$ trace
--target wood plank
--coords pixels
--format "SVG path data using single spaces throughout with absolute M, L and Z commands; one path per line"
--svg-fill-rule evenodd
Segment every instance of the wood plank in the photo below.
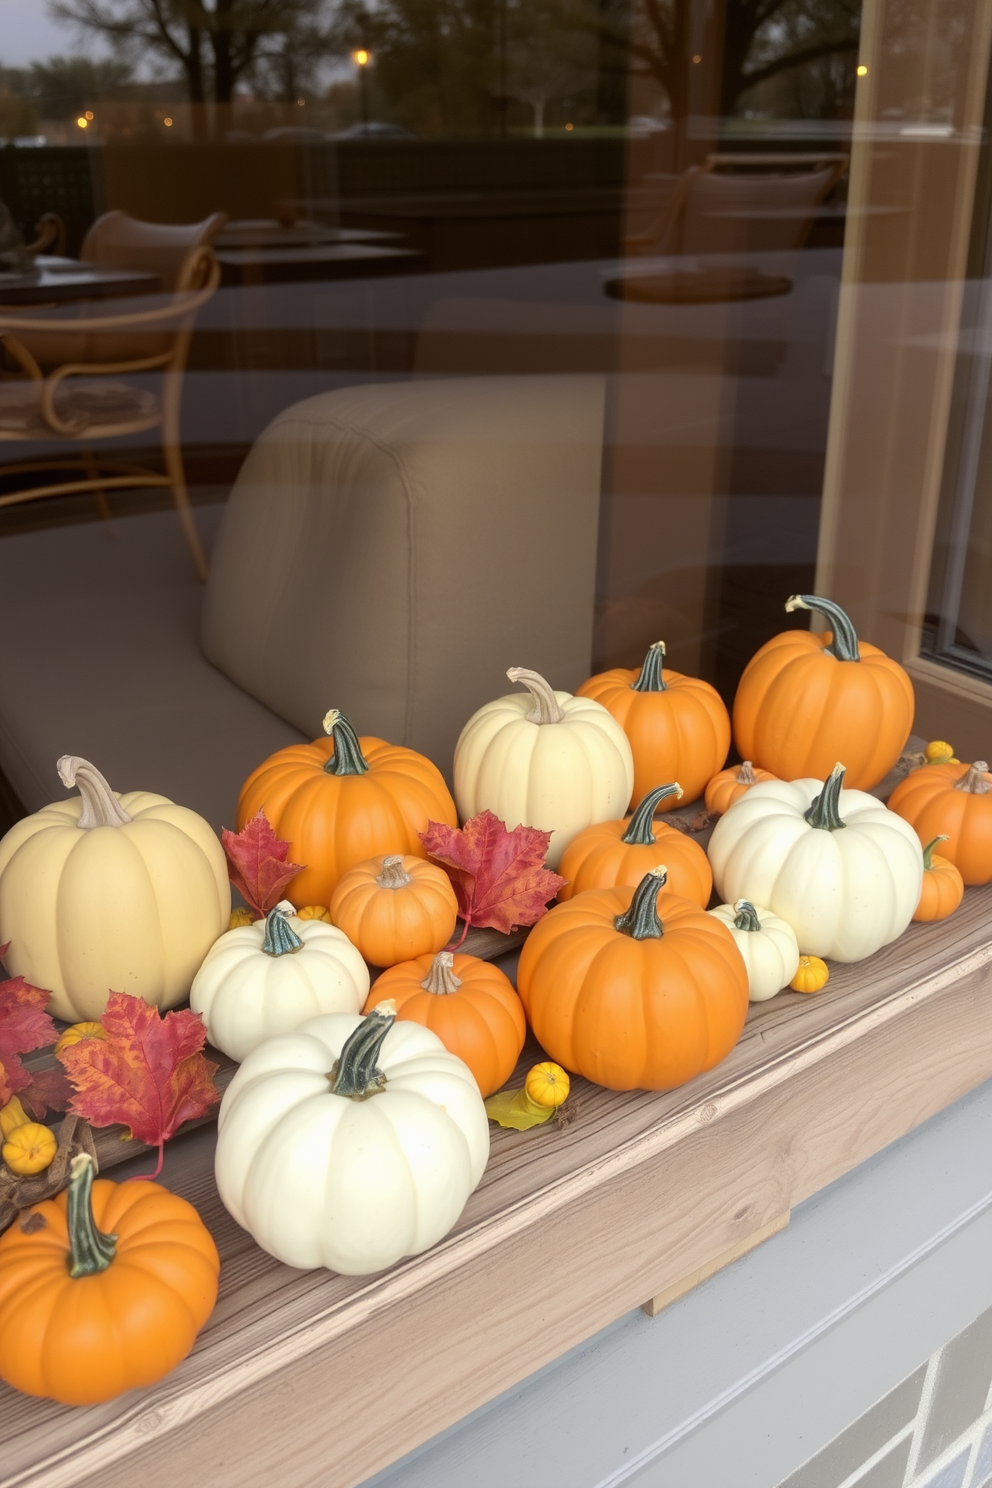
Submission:
M 67 1488 L 68 1484 L 173 1486 L 177 1470 L 218 1485 L 329 1482 L 348 1488 L 620 1315 L 724 1258 L 812 1193 L 992 1075 L 992 889 L 969 889 L 959 913 L 940 925 L 914 926 L 897 942 L 856 967 L 834 966 L 826 991 L 813 998 L 789 993 L 751 1008 L 742 1041 L 722 1065 L 676 1092 L 614 1094 L 575 1080 L 572 1124 L 520 1133 L 494 1130 L 490 1166 L 453 1232 L 440 1246 L 379 1276 L 360 1278 L 292 1271 L 262 1253 L 221 1209 L 212 1178 L 213 1129 L 207 1127 L 177 1139 L 167 1154 L 164 1181 L 196 1203 L 219 1243 L 223 1264 L 220 1303 L 191 1357 L 162 1384 L 91 1410 L 67 1410 L 0 1389 L 0 1482 L 7 1488 Z M 522 1067 L 538 1053 L 533 1045 L 524 1050 Z
M 694 1270 L 653 1297 L 643 1304 L 643 1310 L 649 1317 L 655 1317 L 674 1302 L 787 1227 L 791 1217 L 790 1211 L 786 1211 L 741 1240 L 720 1255 Z

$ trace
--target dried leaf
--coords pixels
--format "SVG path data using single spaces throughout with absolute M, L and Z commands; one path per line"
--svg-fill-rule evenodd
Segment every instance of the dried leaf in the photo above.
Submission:
M 547 912 L 547 904 L 567 881 L 543 866 L 552 834 L 522 824 L 511 831 L 488 809 L 470 819 L 461 830 L 430 821 L 427 831 L 419 834 L 429 854 L 443 864 L 453 883 L 460 913 L 467 926 L 490 927 L 507 934 L 515 927 L 532 925 Z
M 703 832 L 715 824 L 722 813 L 703 811 L 690 818 L 672 816 L 666 824 L 685 834 L 695 834 Z
M 52 1197 L 64 1187 L 67 1181 L 72 1158 L 82 1152 L 88 1153 L 96 1165 L 96 1151 L 90 1126 L 78 1117 L 70 1114 L 64 1118 L 57 1134 L 58 1146 L 55 1157 L 47 1169 L 36 1175 L 19 1176 L 12 1173 L 4 1164 L 0 1163 L 0 1232 L 6 1229 L 16 1217 L 18 1212 Z M 40 1227 L 37 1222 L 42 1216 L 31 1216 L 22 1221 L 22 1228 L 27 1234 Z
M 257 916 L 264 916 L 283 898 L 286 887 L 304 866 L 288 862 L 289 844 L 276 836 L 262 810 L 237 833 L 222 829 L 222 841 L 228 860 L 230 880 Z
M 51 994 L 26 982 L 22 975 L 0 982 L 0 1105 L 5 1104 L 13 1094 L 23 1091 L 31 1084 L 31 1074 L 24 1068 L 19 1055 L 54 1042 L 58 1034 L 53 1020 L 44 1010 Z
M 199 1016 L 189 1010 L 168 1012 L 162 1017 L 158 1009 L 129 994 L 111 993 L 102 1021 L 107 1040 L 87 1039 L 65 1048 L 60 1056 L 75 1092 L 69 1110 L 100 1126 L 122 1123 L 136 1139 L 159 1149 L 159 1162 L 153 1177 L 161 1170 L 163 1145 L 184 1121 L 204 1115 L 219 1098 L 212 1080 L 217 1067 L 202 1054 L 207 1032 Z
M 489 1119 L 506 1128 L 525 1130 L 544 1123 L 554 1116 L 559 1108 L 541 1106 L 531 1100 L 525 1088 L 514 1090 L 502 1091 L 486 1099 L 484 1103 Z
M 36 1121 L 42 1121 L 48 1112 L 64 1112 L 68 1107 L 72 1092 L 64 1070 L 59 1065 L 31 1073 L 31 1083 L 19 1091 L 19 1098 L 26 1112 Z

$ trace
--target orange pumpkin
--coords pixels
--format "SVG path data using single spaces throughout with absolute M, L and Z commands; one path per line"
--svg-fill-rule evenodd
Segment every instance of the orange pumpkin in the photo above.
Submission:
M 432 820 L 456 827 L 458 823 L 455 804 L 437 767 L 420 753 L 370 736 L 357 737 L 350 724 L 338 710 L 331 710 L 324 719 L 325 738 L 279 750 L 254 770 L 243 785 L 238 804 L 238 829 L 262 810 L 279 838 L 290 841 L 290 860 L 305 865 L 286 891 L 295 906 L 328 904 L 336 884 L 350 868 L 378 854 L 398 852 L 423 858 L 427 855 L 418 835 Z
M 597 824 L 585 829 L 565 849 L 557 869 L 568 881 L 557 897 L 563 902 L 586 890 L 636 886 L 648 870 L 664 860 L 668 868 L 668 887 L 671 892 L 706 907 L 712 892 L 712 872 L 705 851 L 688 836 L 662 823 L 653 826 L 653 815 L 666 800 L 680 798 L 683 792 L 677 782 L 658 787 L 646 794 L 630 818 Z
M 636 805 L 658 780 L 679 780 L 687 802 L 700 796 L 708 780 L 724 765 L 730 744 L 730 722 L 726 707 L 716 690 L 705 681 L 663 669 L 665 646 L 661 641 L 652 644 L 640 669 L 615 668 L 590 678 L 579 687 L 578 694 L 601 702 L 624 729 L 633 753 L 635 775 L 631 805 Z M 672 799 L 660 809 L 670 809 L 676 802 Z
M 73 1159 L 69 1189 L 23 1213 L 0 1239 L 0 1377 L 19 1391 L 74 1406 L 104 1402 L 134 1387 L 151 1385 L 172 1370 L 188 1353 L 215 1304 L 220 1263 L 214 1240 L 191 1205 L 154 1182 L 93 1181 L 93 1161 L 85 1153 Z
M 741 765 L 718 772 L 708 783 L 705 790 L 705 804 L 707 811 L 723 814 L 755 784 L 777 779 L 767 770 L 755 768 L 749 760 L 744 760 Z
M 941 856 L 956 866 L 965 885 L 978 885 L 992 881 L 992 779 L 985 760 L 971 764 L 930 764 L 912 771 L 894 789 L 886 804 L 913 826 L 923 844 L 941 835 L 945 843 Z
M 929 922 L 941 920 L 947 917 L 957 909 L 963 899 L 964 883 L 959 871 L 950 860 L 934 853 L 935 846 L 947 839 L 940 834 L 923 848 L 924 872 L 919 906 L 913 916 L 914 921 Z
M 451 939 L 457 916 L 457 902 L 449 877 L 441 868 L 418 857 L 393 855 L 376 857 L 355 866 L 341 878 L 330 899 L 330 917 L 371 964 L 384 967 L 441 950 Z
M 877 648 L 859 641 L 849 616 L 832 601 L 812 595 L 796 595 L 785 602 L 788 613 L 798 608 L 820 611 L 830 619 L 834 632 L 821 634 L 799 629 L 782 632 L 761 647 L 746 667 L 738 687 L 733 710 L 734 739 L 740 755 L 785 781 L 809 777 L 825 780 L 838 759 L 846 764 L 846 788 L 867 790 L 881 781 L 898 759 L 911 730 L 915 705 L 912 683 L 903 668 Z
M 512 1073 L 526 1038 L 526 1021 L 521 1001 L 506 975 L 495 965 L 470 955 L 441 951 L 436 956 L 424 955 L 390 968 L 376 979 L 364 1009 L 366 1014 L 387 998 L 395 1002 L 397 1019 L 419 1022 L 436 1034 L 449 1052 L 461 1058 L 474 1075 L 483 1098 L 500 1088 Z
M 744 961 L 727 926 L 689 901 L 668 893 L 658 899 L 667 877 L 663 865 L 650 869 L 637 887 L 588 891 L 551 910 L 532 930 L 521 952 L 517 986 L 536 1037 L 555 1061 L 611 1089 L 671 1089 L 713 1067 L 729 1053 L 741 1035 L 748 1006 L 748 978 Z

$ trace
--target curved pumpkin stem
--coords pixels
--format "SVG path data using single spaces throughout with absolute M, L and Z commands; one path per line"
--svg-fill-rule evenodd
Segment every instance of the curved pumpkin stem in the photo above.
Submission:
M 340 1055 L 328 1077 L 331 1090 L 336 1094 L 358 1100 L 364 1100 L 382 1091 L 386 1082 L 385 1077 L 377 1067 L 377 1060 L 384 1040 L 396 1017 L 396 1004 L 391 1000 L 384 1000 L 363 1019 L 343 1045 Z
M 421 984 L 422 989 L 437 995 L 453 995 L 463 984 L 453 971 L 453 954 L 448 951 L 441 951 L 436 954 L 433 960 L 427 977 Z
M 860 657 L 857 636 L 852 622 L 844 610 L 832 601 L 815 595 L 793 595 L 786 601 L 785 610 L 790 613 L 800 609 L 820 612 L 830 620 L 832 628 L 832 641 L 825 651 L 840 661 L 859 661 Z
M 114 1259 L 118 1237 L 102 1233 L 96 1225 L 92 1210 L 91 1194 L 94 1171 L 93 1161 L 88 1153 L 80 1153 L 71 1160 L 67 1202 L 67 1225 L 69 1241 L 68 1270 L 71 1278 L 76 1279 L 105 1271 Z
M 651 645 L 645 657 L 639 676 L 631 685 L 632 689 L 641 692 L 660 692 L 668 689 L 663 677 L 663 666 L 667 648 L 662 640 Z
M 804 814 L 804 818 L 811 827 L 832 831 L 843 829 L 846 825 L 839 813 L 839 797 L 846 769 L 842 764 L 837 763 L 824 785 L 819 795 L 815 797 L 809 808 Z
M 323 719 L 323 730 L 333 738 L 334 752 L 323 767 L 325 772 L 339 776 L 364 774 L 370 769 L 362 753 L 358 738 L 351 724 L 338 709 L 330 709 Z
M 992 791 L 992 783 L 986 777 L 989 768 L 986 761 L 976 761 L 968 767 L 967 773 L 956 784 L 954 788 L 969 793 L 980 795 Z
M 522 682 L 530 691 L 534 699 L 533 706 L 526 716 L 527 721 L 541 725 L 562 723 L 566 715 L 557 700 L 554 690 L 544 677 L 538 673 L 525 668 L 511 667 L 506 674 L 511 682 Z
M 275 957 L 295 953 L 302 949 L 304 942 L 288 924 L 287 915 L 296 911 L 284 901 L 267 912 L 262 948 L 265 954 Z
M 380 888 L 397 890 L 408 885 L 413 881 L 411 875 L 407 873 L 403 866 L 403 855 L 389 855 L 384 858 L 381 873 L 376 877 L 376 882 Z
M 933 867 L 932 856 L 934 849 L 941 843 L 949 839 L 946 833 L 937 836 L 925 845 L 922 850 L 923 856 L 923 865 L 925 871 L 932 871 Z
M 81 757 L 64 755 L 57 762 L 58 773 L 64 785 L 70 788 L 78 786 L 82 804 L 81 814 L 76 825 L 82 830 L 103 826 L 119 827 L 129 823 L 132 819 L 122 806 L 106 779 L 93 765 Z
M 636 940 L 659 938 L 663 935 L 663 926 L 657 911 L 657 896 L 667 881 L 667 868 L 660 864 L 646 873 L 636 888 L 628 910 L 614 919 L 614 927 L 618 932 L 629 935 Z
M 621 839 L 626 845 L 654 845 L 657 841 L 653 829 L 653 817 L 661 801 L 674 795 L 681 800 L 684 791 L 676 781 L 658 787 L 645 795 L 632 815 L 626 830 Z
M 734 904 L 735 914 L 733 923 L 736 929 L 751 932 L 757 932 L 761 930 L 761 924 L 756 910 L 753 904 L 745 899 L 740 899 Z

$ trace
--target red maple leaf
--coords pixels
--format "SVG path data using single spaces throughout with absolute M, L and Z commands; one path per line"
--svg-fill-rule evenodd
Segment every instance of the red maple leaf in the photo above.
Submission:
M 547 912 L 547 904 L 567 881 L 543 866 L 552 834 L 521 824 L 511 831 L 488 809 L 471 818 L 461 830 L 430 821 L 427 831 L 419 834 L 429 854 L 444 866 L 452 881 L 461 915 L 467 926 L 487 926 L 508 934 L 515 926 L 530 926 Z
M 285 888 L 304 866 L 287 861 L 290 845 L 276 836 L 262 810 L 236 834 L 226 829 L 222 829 L 222 841 L 228 860 L 230 880 L 242 895 L 247 905 L 259 916 L 265 916 L 284 896 Z
M 204 1115 L 219 1098 L 212 1080 L 217 1067 L 202 1054 L 207 1032 L 200 1017 L 188 1009 L 160 1014 L 157 1008 L 132 995 L 111 992 L 102 1020 L 107 1039 L 86 1039 L 65 1048 L 59 1056 L 75 1091 L 69 1110 L 99 1127 L 121 1122 L 129 1128 L 131 1136 L 159 1149 L 158 1165 L 149 1178 L 157 1177 L 162 1168 L 164 1144 L 185 1120 Z
M 32 1076 L 24 1067 L 19 1056 L 28 1051 L 43 1047 L 55 1041 L 57 1033 L 53 1019 L 44 1011 L 51 994 L 26 982 L 22 975 L 0 982 L 0 1105 L 5 1104 L 13 1095 L 26 1089 L 32 1083 Z
M 59 1065 L 32 1072 L 30 1084 L 19 1091 L 18 1096 L 22 1106 L 33 1121 L 42 1121 L 48 1112 L 65 1112 L 71 1096 L 71 1089 L 63 1069 Z

